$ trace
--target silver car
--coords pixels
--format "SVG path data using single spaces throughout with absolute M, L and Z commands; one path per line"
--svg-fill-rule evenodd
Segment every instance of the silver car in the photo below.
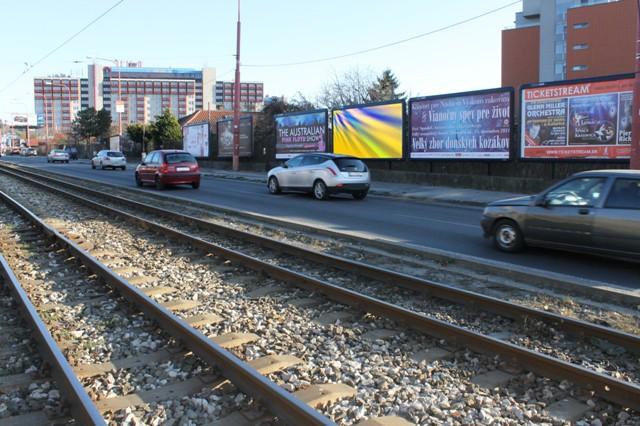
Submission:
M 101 150 L 92 158 L 91 163 L 92 169 L 96 169 L 96 167 L 100 167 L 102 169 L 110 168 L 114 169 L 119 168 L 126 171 L 126 159 L 124 155 L 120 151 Z
M 69 163 L 69 154 L 63 150 L 61 149 L 52 149 L 47 156 L 47 162 L 50 163 L 54 163 L 58 161 L 60 162 Z
M 358 200 L 364 199 L 369 191 L 370 183 L 370 174 L 366 164 L 359 159 L 351 156 L 317 153 L 296 155 L 281 166 L 271 169 L 268 173 L 267 178 L 269 193 L 277 194 L 283 191 L 311 192 L 316 199 L 321 200 L 327 199 L 331 194 L 342 193 L 348 193 Z
M 486 237 L 492 238 L 496 247 L 503 251 L 512 252 L 520 250 L 526 245 L 546 247 L 597 254 L 621 259 L 640 261 L 640 170 L 599 170 L 578 173 L 562 181 L 537 195 L 502 200 L 490 203 L 485 209 L 481 223 Z

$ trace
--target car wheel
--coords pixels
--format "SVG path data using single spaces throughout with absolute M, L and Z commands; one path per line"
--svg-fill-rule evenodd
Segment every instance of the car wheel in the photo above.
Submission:
M 64 162 L 68 164 L 69 162 L 69 160 L 67 160 Z
M 195 181 L 197 182 L 192 182 L 192 184 L 191 184 L 193 189 L 198 189 L 200 186 L 200 181 Z
M 100 164 L 101 170 L 105 170 L 105 167 L 102 163 L 101 161 Z
M 143 185 L 143 183 L 138 173 L 135 173 L 135 180 L 136 184 L 138 187 L 142 187 Z
M 524 240 L 522 232 L 519 227 L 513 220 L 503 219 L 498 221 L 494 227 L 493 236 L 494 245 L 501 251 L 513 253 L 520 251 L 524 248 Z
M 281 189 L 279 185 L 279 183 L 276 177 L 274 176 L 270 176 L 268 184 L 268 188 L 270 193 L 275 195 L 281 193 Z
M 157 175 L 155 178 L 155 185 L 158 190 L 161 190 L 165 188 L 165 185 L 161 182 L 159 177 Z
M 92 161 L 91 164 L 92 169 L 96 169 L 95 163 Z
M 47 158 L 47 163 L 51 163 L 52 162 L 48 159 Z
M 314 182 L 313 189 L 313 193 L 314 197 L 318 200 L 324 200 L 328 199 L 328 193 L 326 185 L 322 180 L 316 180 L 318 181 Z
M 121 168 L 124 172 L 126 170 L 126 166 L 122 166 Z
M 366 191 L 359 191 L 352 193 L 353 198 L 357 200 L 362 200 L 367 196 L 368 192 L 368 191 L 364 190 Z

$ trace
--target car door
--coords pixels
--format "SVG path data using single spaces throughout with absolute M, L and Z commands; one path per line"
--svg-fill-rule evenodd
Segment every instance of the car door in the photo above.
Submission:
M 153 164 L 158 156 L 158 152 L 152 152 L 145 158 L 144 165 L 142 166 L 140 175 L 143 181 L 147 182 L 151 181 L 152 182 L 154 181 Z
M 594 230 L 594 245 L 596 249 L 613 254 L 630 255 L 640 258 L 640 178 L 633 178 L 619 177 L 615 179 L 603 208 L 598 211 L 595 217 Z
M 598 208 L 602 205 L 604 192 L 606 188 L 607 178 L 599 176 L 597 177 L 577 177 L 551 189 L 540 197 L 539 201 L 528 207 L 524 224 L 524 231 L 525 239 L 531 242 L 542 242 L 560 246 L 579 247 L 586 247 L 591 246 L 593 242 L 592 235 L 595 216 Z
M 317 172 L 319 165 L 325 161 L 323 157 L 316 155 L 305 155 L 300 168 L 298 175 L 299 184 L 301 188 L 311 189 L 313 185 Z
M 290 159 L 286 163 L 287 167 L 278 177 L 281 186 L 288 188 L 295 188 L 299 186 L 298 181 L 298 173 L 304 159 L 305 155 L 300 155 Z

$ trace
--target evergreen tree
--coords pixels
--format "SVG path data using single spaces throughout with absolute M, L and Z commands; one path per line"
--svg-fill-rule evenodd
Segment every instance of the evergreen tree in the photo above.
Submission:
M 151 136 L 155 149 L 161 148 L 166 149 L 182 149 L 182 129 L 176 117 L 167 109 L 159 116 L 157 116 L 155 122 L 150 130 Z
M 405 92 L 396 92 L 399 87 L 399 82 L 391 70 L 388 69 L 383 71 L 382 75 L 376 79 L 369 91 L 369 97 L 372 102 L 400 99 L 405 97 Z

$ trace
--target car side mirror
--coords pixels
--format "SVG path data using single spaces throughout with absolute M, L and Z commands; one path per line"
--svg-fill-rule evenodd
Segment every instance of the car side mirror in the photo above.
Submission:
M 144 161 L 140 163 L 140 165 L 145 166 L 146 164 Z
M 535 201 L 535 206 L 547 208 L 549 204 L 549 202 L 548 198 L 544 195 L 543 196 L 539 196 Z
M 284 168 L 288 168 L 288 167 L 287 163 L 285 163 L 281 166 Z

